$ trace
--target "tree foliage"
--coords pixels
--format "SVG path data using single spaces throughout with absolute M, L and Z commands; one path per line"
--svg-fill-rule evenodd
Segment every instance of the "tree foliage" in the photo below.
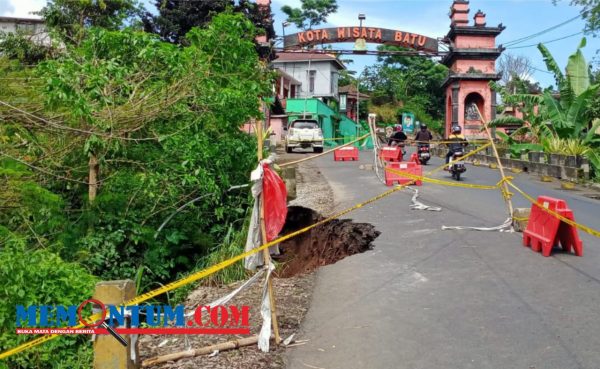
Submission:
M 8 33 L 0 32 L 0 54 L 9 59 L 14 59 L 26 64 L 36 64 L 50 56 L 53 51 L 51 47 L 34 41 L 34 37 L 35 36 L 23 31 L 17 31 Z
M 539 94 L 509 94 L 503 86 L 493 85 L 494 89 L 500 92 L 505 103 L 517 106 L 525 114 L 523 119 L 511 117 L 500 118 L 490 123 L 493 127 L 509 123 L 518 123 L 522 125 L 512 136 L 526 136 L 530 141 L 543 144 L 546 148 L 551 147 L 548 143 L 554 140 L 569 140 L 563 142 L 565 147 L 571 147 L 570 152 L 575 152 L 575 145 L 585 146 L 589 149 L 579 151 L 589 158 L 597 173 L 600 171 L 600 135 L 596 134 L 600 122 L 594 122 L 594 102 L 600 92 L 600 84 L 591 84 L 588 65 L 580 49 L 587 44 L 583 38 L 575 53 L 570 56 L 565 73 L 562 72 L 553 56 L 545 46 L 541 44 L 537 47 L 543 56 L 548 70 L 554 74 L 559 91 L 559 95 L 548 89 Z
M 46 26 L 64 42 L 77 44 L 84 38 L 86 29 L 90 27 L 100 27 L 109 30 L 116 30 L 122 27 L 127 19 L 139 15 L 141 7 L 136 0 L 49 0 L 47 4 L 38 14 L 42 16 L 45 22 Z
M 62 55 L 32 68 L 4 60 L 0 64 L 2 76 L 15 81 L 0 91 L 0 116 L 0 255 L 0 278 L 11 272 L 9 280 L 16 288 L 3 290 L 0 300 L 10 302 L 11 307 L 0 304 L 0 309 L 14 309 L 14 294 L 23 293 L 32 300 L 39 276 L 46 272 L 49 286 L 57 286 L 39 295 L 48 303 L 74 303 L 71 292 L 58 293 L 60 283 L 75 285 L 78 301 L 89 295 L 89 282 L 95 277 L 105 280 L 131 278 L 143 274 L 139 290 L 153 288 L 201 265 L 209 253 L 218 251 L 224 237 L 244 224 L 249 204 L 248 189 L 229 191 L 231 186 L 247 183 L 250 172 L 256 164 L 256 141 L 239 129 L 248 119 L 260 117 L 259 98 L 270 94 L 271 74 L 259 59 L 254 43 L 255 27 L 243 14 L 226 12 L 218 15 L 203 29 L 194 28 L 186 35 L 190 45 L 183 47 L 163 42 L 155 35 L 127 30 L 87 29 L 80 43 L 67 45 Z M 89 362 L 78 363 L 62 361 L 65 356 L 89 358 L 75 342 L 60 340 L 74 349 L 63 348 L 64 356 L 54 361 L 46 353 L 35 361 L 28 356 L 10 363 L 16 368 L 89 367 Z M 32 264 L 11 262 L 18 257 L 28 260 L 47 259 L 57 270 L 51 274 L 46 264 L 39 270 L 20 270 Z M 163 220 L 184 204 L 189 205 L 174 216 L 160 232 L 156 232 Z M 92 184 L 96 186 L 95 200 L 88 201 Z M 19 248 L 6 249 L 9 242 L 18 242 Z M 16 286 L 33 286 L 21 293 Z M 16 342 L 6 339 L 0 349 Z M 14 330 L 9 321 L 2 329 Z M 90 178 L 92 169 L 97 180 L 94 184 Z
M 417 118 L 433 127 L 441 126 L 440 120 L 444 117 L 444 93 L 442 84 L 447 75 L 446 67 L 428 58 L 398 55 L 383 55 L 378 57 L 378 63 L 365 69 L 360 79 L 362 83 L 361 91 L 368 90 L 371 96 L 371 103 L 376 106 L 395 106 L 402 109 L 397 109 L 397 115 L 407 110 L 417 114 Z M 405 50 L 394 46 L 383 45 L 377 48 L 381 51 L 400 51 Z
M 301 0 L 301 8 L 293 8 L 287 4 L 280 9 L 287 15 L 287 21 L 297 26 L 298 28 L 306 30 L 311 29 L 316 26 L 326 22 L 329 15 L 336 12 L 338 8 L 337 1 L 335 0 Z
M 581 7 L 581 14 L 583 18 L 586 22 L 586 27 L 585 31 L 592 35 L 597 35 L 600 30 L 600 0 L 571 0 L 570 3 L 571 5 Z M 553 0 L 554 4 L 559 0 Z
M 168 0 L 155 0 L 154 5 L 158 11 L 158 16 L 146 11 L 143 20 L 145 31 L 157 34 L 165 41 L 175 43 L 181 43 L 184 39 L 186 34 L 194 27 L 203 27 L 210 22 L 214 16 L 227 10 L 228 8 L 245 15 L 259 30 L 270 38 L 275 36 L 274 27 L 267 21 L 271 14 L 264 14 L 264 10 L 255 3 L 248 0 L 241 0 L 236 3 L 234 0 L 192 1 Z

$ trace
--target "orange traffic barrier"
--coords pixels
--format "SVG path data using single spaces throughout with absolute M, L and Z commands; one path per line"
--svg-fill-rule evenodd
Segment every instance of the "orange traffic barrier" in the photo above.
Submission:
M 413 162 L 420 166 L 421 164 L 419 157 L 417 153 L 413 153 L 411 156 L 409 161 L 412 162 Z
M 359 159 L 359 152 L 358 148 L 354 147 L 341 147 L 343 148 L 336 149 L 334 152 L 334 161 L 348 161 L 346 160 L 358 161 Z
M 403 155 L 402 148 L 401 148 L 397 146 L 393 147 L 384 147 L 380 149 L 379 154 L 380 159 L 386 162 L 401 162 L 403 159 Z
M 545 196 L 540 196 L 535 204 L 532 205 L 530 218 L 526 229 L 523 233 L 523 245 L 529 247 L 536 252 L 542 252 L 543 256 L 547 257 L 551 255 L 553 247 L 558 246 L 559 242 L 565 252 L 573 252 L 578 256 L 583 256 L 583 244 L 579 237 L 576 228 L 551 214 L 552 211 L 574 222 L 574 216 L 572 210 L 568 208 L 566 201 Z
M 386 168 L 391 168 L 417 176 L 422 177 L 422 166 L 412 161 L 408 162 L 393 162 L 387 163 Z M 422 180 L 420 179 L 416 180 L 388 170 L 385 170 L 385 182 L 387 186 L 391 186 L 395 183 L 398 183 L 400 185 L 413 184 L 413 182 L 418 186 L 422 186 Z

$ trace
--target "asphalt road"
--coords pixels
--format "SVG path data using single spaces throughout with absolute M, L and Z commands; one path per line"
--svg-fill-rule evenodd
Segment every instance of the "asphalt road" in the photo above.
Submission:
M 468 190 L 425 183 L 420 189 L 422 202 L 443 207 L 440 213 L 409 210 L 411 192 L 399 192 L 350 214 L 355 221 L 373 223 L 381 233 L 372 251 L 350 257 L 319 270 L 312 303 L 298 338 L 309 340 L 307 344 L 291 349 L 286 361 L 289 368 L 404 368 L 408 369 L 461 368 L 509 368 L 542 369 L 600 368 L 600 240 L 581 233 L 584 244 L 584 258 L 558 253 L 547 259 L 521 245 L 522 234 L 464 231 L 441 231 L 441 225 L 482 226 L 497 226 L 507 218 L 504 203 L 499 191 Z M 359 170 L 357 162 L 334 162 L 330 154 L 315 161 L 333 189 L 337 207 L 341 209 L 367 199 L 386 190 L 371 171 Z M 574 211 L 576 220 L 600 230 L 600 201 L 587 198 L 579 192 L 557 191 L 558 183 L 545 184 L 521 173 L 514 182 L 533 197 L 542 194 L 565 199 Z M 466 183 L 494 184 L 501 178 L 498 171 L 469 165 L 464 177 Z M 515 196 L 516 207 L 530 207 L 526 200 Z M 361 163 L 371 163 L 372 155 L 361 152 Z M 441 172 L 433 177 L 451 180 L 448 173 Z M 435 158 L 428 168 L 441 164 L 441 159 Z

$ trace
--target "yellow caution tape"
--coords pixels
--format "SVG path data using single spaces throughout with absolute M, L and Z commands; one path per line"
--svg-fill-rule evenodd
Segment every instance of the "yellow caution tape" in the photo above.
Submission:
M 348 139 L 352 137 L 356 137 L 354 136 L 349 136 L 347 137 L 331 138 L 324 138 L 323 141 L 336 141 Z M 364 137 L 366 136 L 362 136 L 360 137 Z
M 422 176 L 418 176 L 391 168 L 385 168 L 385 170 L 389 171 L 396 174 L 405 175 L 409 178 L 411 178 L 415 181 L 420 180 L 427 182 L 456 187 L 460 187 L 481 189 L 486 190 L 497 189 L 499 185 L 494 186 L 480 185 L 466 184 L 462 183 L 439 180 Z M 457 159 L 458 160 L 463 160 L 487 148 L 492 143 L 488 143 L 485 145 L 480 147 Z M 442 164 L 442 165 L 426 173 L 426 174 L 430 175 L 435 173 L 441 170 L 449 164 Z
M 533 204 L 538 206 L 542 210 L 548 213 L 564 222 L 585 232 L 596 237 L 600 237 L 600 231 L 595 230 L 587 226 L 578 223 L 567 218 L 556 212 L 539 205 L 537 200 L 532 197 L 523 191 L 511 182 L 508 180 L 507 184 L 518 192 L 529 201 Z
M 194 282 L 217 272 L 247 257 L 262 251 L 270 247 L 297 236 L 310 230 L 316 227 L 331 221 L 379 200 L 396 192 L 409 185 L 409 184 L 397 186 L 377 196 L 344 210 L 325 219 L 299 230 L 286 235 L 262 245 L 256 248 L 238 255 L 222 262 L 200 271 L 194 273 L 184 278 L 170 283 L 152 291 L 142 294 L 126 302 L 123 306 L 137 305 L 164 293 L 172 291 L 176 289 Z M 46 335 L 27 342 L 4 352 L 0 353 L 0 359 L 4 359 L 38 345 L 58 337 L 62 335 Z M 100 313 L 89 318 L 92 320 L 100 318 Z M 73 328 L 74 330 L 85 327 L 81 324 Z
M 461 161 L 485 149 L 490 146 L 491 146 L 491 142 L 486 144 L 480 147 L 457 159 L 457 160 Z M 436 172 L 441 170 L 449 164 L 444 164 L 426 173 L 428 175 L 430 175 L 436 173 Z
M 386 167 L 385 170 L 389 172 L 404 176 L 405 177 L 429 183 L 437 184 L 447 186 L 465 188 L 474 189 L 489 190 L 493 190 L 498 189 L 498 185 L 480 185 L 464 183 L 456 182 L 452 182 L 416 175 L 393 168 Z
M 513 177 L 505 177 L 499 181 L 496 185 L 480 185 L 447 181 L 421 176 L 406 172 L 393 168 L 386 168 L 384 170 L 416 180 L 420 180 L 424 182 L 448 186 L 473 189 L 490 190 L 501 189 L 504 197 L 509 199 L 513 194 L 502 188 L 503 184 L 513 179 Z M 458 159 L 458 160 L 462 160 L 488 147 L 492 143 L 489 143 L 469 153 Z M 448 165 L 449 164 L 445 164 L 426 174 L 430 175 Z
M 411 182 L 403 185 L 399 185 L 383 193 L 363 202 L 353 206 L 318 222 L 299 230 L 279 238 L 205 269 L 191 274 L 187 277 L 181 279 L 170 283 L 152 291 L 140 295 L 131 300 L 127 301 L 123 306 L 137 305 L 162 294 L 176 289 L 194 282 L 217 272 L 249 256 L 306 232 L 316 227 L 331 221 L 379 200 L 399 191 L 416 181 L 413 179 Z M 0 359 L 5 359 L 16 354 L 61 336 L 62 335 L 46 335 L 27 342 L 1 353 L 0 354 Z M 490 145 L 489 143 L 481 147 L 460 158 L 461 160 L 474 154 Z M 427 173 L 432 174 L 444 168 L 447 164 L 443 164 Z M 353 141 L 339 147 L 347 146 L 368 136 L 368 134 Z M 316 156 L 295 162 L 287 163 L 280 166 L 289 165 L 316 157 Z M 96 314 L 90 317 L 90 321 L 100 318 L 100 314 Z M 83 323 L 72 328 L 77 329 L 84 328 Z M 596 232 L 596 236 L 600 237 L 600 232 Z M 317 155 L 320 156 L 327 153 Z
M 365 138 L 370 136 L 370 134 L 366 134 L 356 139 L 347 143 L 326 151 L 322 153 L 310 156 L 306 158 L 294 161 L 281 164 L 279 164 L 279 167 L 284 167 L 300 163 L 306 161 L 314 159 L 328 154 L 340 148 L 349 146 Z
M 460 141 L 451 141 L 447 140 L 433 141 L 424 141 L 410 140 L 408 141 L 412 144 L 421 144 L 419 143 L 425 144 L 429 143 L 430 144 L 454 144 L 462 142 Z M 470 140 L 466 142 L 470 145 L 481 145 L 485 144 L 489 142 L 488 140 Z

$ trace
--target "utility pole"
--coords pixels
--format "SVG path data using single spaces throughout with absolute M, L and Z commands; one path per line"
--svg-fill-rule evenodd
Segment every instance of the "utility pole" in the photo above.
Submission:
M 362 74 L 362 72 L 358 75 L 357 80 L 356 97 L 357 101 L 356 106 L 356 116 L 357 128 L 356 137 L 358 137 L 358 125 L 360 125 L 360 115 L 359 117 L 360 111 L 359 112 L 360 104 L 360 78 Z M 360 29 L 362 35 L 362 28 L 363 22 L 366 18 L 365 14 L 361 13 L 358 16 L 358 17 L 360 24 Z

